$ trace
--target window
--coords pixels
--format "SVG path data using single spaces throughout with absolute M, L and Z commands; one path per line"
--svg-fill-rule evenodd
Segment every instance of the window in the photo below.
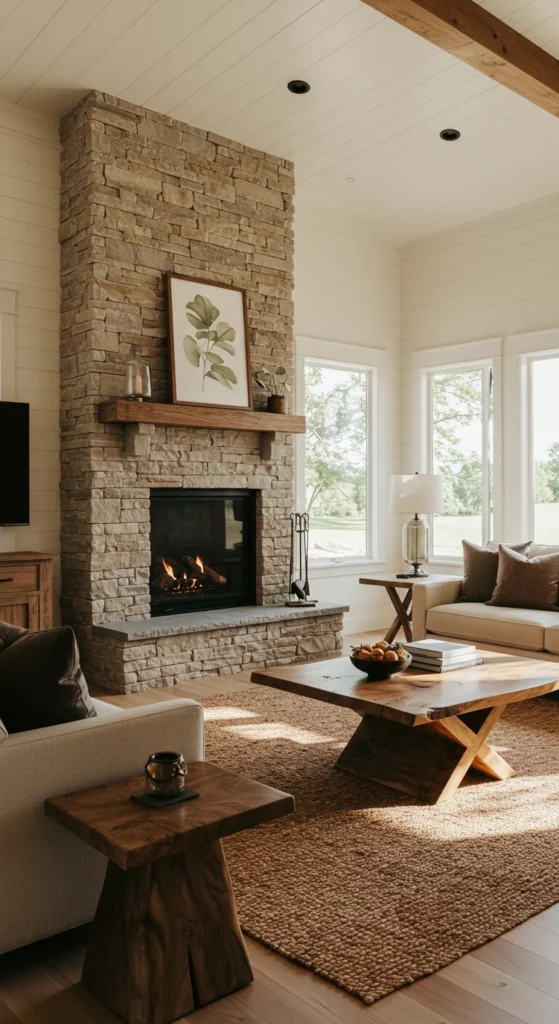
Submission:
M 304 370 L 305 414 L 307 418 L 307 431 L 305 441 L 305 506 L 310 518 L 309 557 L 311 563 L 363 559 L 372 555 L 371 492 L 371 419 L 373 370 L 305 358 Z
M 445 505 L 443 514 L 433 517 L 432 553 L 434 558 L 462 558 L 462 538 L 484 546 L 492 535 L 492 476 L 493 424 L 492 371 L 489 365 L 448 370 L 434 371 L 428 374 L 430 423 L 429 438 L 429 461 L 433 472 L 440 473 L 444 478 Z
M 531 359 L 529 365 L 531 424 L 532 483 L 533 503 L 533 539 L 537 544 L 559 544 L 559 422 L 557 418 L 557 397 L 559 393 L 559 355 L 553 357 Z

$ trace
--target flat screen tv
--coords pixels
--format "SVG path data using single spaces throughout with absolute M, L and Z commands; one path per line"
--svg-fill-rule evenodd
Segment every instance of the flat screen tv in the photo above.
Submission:
M 0 401 L 0 526 L 27 525 L 30 521 L 29 480 L 29 405 L 25 403 Z

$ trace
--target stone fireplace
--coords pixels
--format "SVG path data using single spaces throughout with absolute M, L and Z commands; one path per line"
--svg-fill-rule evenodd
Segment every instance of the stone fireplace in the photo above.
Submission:
M 288 162 L 101 93 L 92 93 L 62 120 L 61 242 L 62 246 L 61 420 L 62 477 L 62 613 L 77 634 L 85 670 L 90 681 L 121 692 L 187 681 L 199 675 L 298 660 L 338 649 L 343 609 L 331 606 L 293 610 L 286 607 L 294 465 L 292 435 L 276 433 L 263 442 L 255 430 L 102 423 L 99 419 L 99 403 L 123 396 L 126 361 L 139 357 L 150 364 L 156 402 L 170 402 L 165 277 L 167 271 L 237 286 L 246 290 L 250 355 L 253 369 L 273 361 L 293 373 L 293 166 Z

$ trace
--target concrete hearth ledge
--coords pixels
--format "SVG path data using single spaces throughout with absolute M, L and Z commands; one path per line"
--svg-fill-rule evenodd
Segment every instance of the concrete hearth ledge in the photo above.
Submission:
M 283 605 L 247 606 L 200 612 L 194 612 L 136 620 L 112 622 L 92 627 L 94 634 L 126 642 L 206 631 L 304 618 L 313 618 L 349 612 L 349 606 L 319 602 L 314 606 L 295 608 L 289 608 Z

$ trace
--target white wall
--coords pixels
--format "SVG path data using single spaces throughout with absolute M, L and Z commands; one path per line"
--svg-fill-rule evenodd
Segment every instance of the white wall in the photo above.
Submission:
M 351 344 L 387 350 L 387 366 L 384 374 L 386 422 L 382 424 L 380 443 L 383 470 L 382 474 L 380 502 L 386 512 L 389 473 L 400 472 L 399 403 L 395 402 L 399 377 L 399 323 L 400 309 L 399 254 L 395 248 L 347 232 L 344 224 L 329 220 L 327 225 L 306 214 L 297 206 L 295 222 L 295 324 L 297 337 L 307 337 L 340 343 L 341 354 L 344 345 Z M 393 562 L 400 538 L 387 522 L 383 527 L 379 554 L 384 563 L 314 571 L 311 580 L 312 594 L 322 600 L 343 601 L 352 607 L 345 620 L 345 632 L 354 632 L 386 626 L 394 615 L 382 589 L 358 585 L 358 576 L 381 570 Z
M 2 550 L 59 551 L 59 434 L 58 411 L 59 376 L 59 257 L 58 234 L 59 184 L 59 149 L 57 123 L 6 104 L 0 104 L 0 290 L 4 296 L 12 294 L 15 313 L 15 366 L 13 382 L 3 384 L 13 392 L 2 397 L 30 403 L 31 449 L 31 526 L 2 529 Z
M 403 406 L 407 411 L 402 433 L 404 471 L 413 471 L 413 385 L 411 365 L 413 352 L 465 343 L 505 338 L 559 327 L 559 196 L 475 222 L 456 229 L 410 243 L 402 249 L 402 357 L 406 372 L 403 384 Z M 489 354 L 488 344 L 479 348 Z

